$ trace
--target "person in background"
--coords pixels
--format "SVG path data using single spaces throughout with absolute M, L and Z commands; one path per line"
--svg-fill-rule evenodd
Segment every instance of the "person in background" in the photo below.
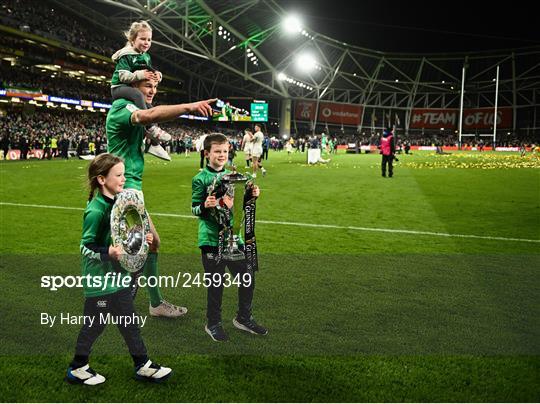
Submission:
M 384 130 L 380 145 L 380 152 L 382 155 L 382 159 L 381 168 L 383 177 L 386 177 L 387 167 L 388 165 L 388 177 L 393 177 L 393 161 L 395 153 L 395 143 L 393 134 L 391 129 L 389 128 Z
M 253 177 L 255 178 L 257 175 L 257 170 L 260 168 L 263 176 L 266 175 L 266 169 L 262 165 L 262 161 L 261 157 L 263 153 L 263 147 L 264 135 L 261 130 L 261 126 L 257 123 L 254 127 L 255 131 L 252 138 L 252 147 L 251 152 L 253 167 L 252 165 L 253 171 Z
M 250 128 L 246 128 L 244 132 L 244 135 L 242 141 L 242 148 L 245 154 L 246 166 L 245 168 L 249 168 L 251 160 L 251 155 L 253 143 L 252 142 L 253 137 L 253 133 Z
M 0 146 L 3 152 L 3 159 L 6 160 L 8 155 L 10 142 L 7 134 L 4 134 L 1 139 L 0 142 Z
M 262 159 L 267 160 L 268 160 L 268 157 L 270 145 L 270 138 L 267 136 L 264 137 L 263 146 L 263 152 Z

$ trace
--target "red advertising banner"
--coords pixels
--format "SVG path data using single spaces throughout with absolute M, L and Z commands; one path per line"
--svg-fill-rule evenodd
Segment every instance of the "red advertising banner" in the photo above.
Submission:
M 19 160 L 20 158 L 20 154 L 21 154 L 20 150 L 16 149 L 12 149 L 8 151 L 8 156 L 7 156 L 9 160 Z
M 6 88 L 6 96 L 10 97 L 29 98 L 41 97 L 43 95 L 40 89 L 35 89 L 13 88 L 8 88 L 10 87 Z
M 33 158 L 41 159 L 42 158 L 44 153 L 43 149 L 33 149 L 28 151 L 27 157 L 28 159 Z M 8 151 L 7 158 L 9 160 L 19 160 L 21 157 L 21 150 L 17 149 L 11 149 Z
M 458 128 L 459 124 L 459 109 L 413 109 L 410 124 L 410 128 L 438 129 L 442 128 Z M 477 108 L 473 109 L 464 109 L 463 114 L 463 130 L 474 129 L 489 129 L 493 127 L 494 117 L 494 108 Z M 504 107 L 497 110 L 497 128 L 510 128 L 512 125 L 512 109 L 508 107 Z
M 474 109 L 468 109 L 464 110 L 463 123 L 463 128 L 468 129 L 488 129 L 493 127 L 494 123 L 494 108 L 478 108 Z M 512 108 L 497 108 L 497 128 L 512 128 Z
M 318 122 L 327 123 L 360 126 L 362 114 L 362 106 L 354 104 L 348 104 L 325 102 L 319 102 L 318 118 Z M 315 101 L 296 101 L 295 106 L 295 117 L 297 120 L 310 121 L 314 121 L 315 114 L 317 106 Z
M 308 121 L 314 121 L 315 114 L 316 108 L 316 101 L 295 101 L 295 117 L 297 120 Z

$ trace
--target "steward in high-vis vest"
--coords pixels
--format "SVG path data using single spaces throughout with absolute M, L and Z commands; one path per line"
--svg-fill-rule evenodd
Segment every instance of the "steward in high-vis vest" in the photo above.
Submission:
M 386 178 L 386 167 L 388 164 L 388 176 L 391 177 L 393 176 L 393 162 L 395 151 L 395 143 L 393 134 L 391 129 L 387 129 L 383 131 L 383 136 L 381 139 L 380 149 L 381 149 L 380 153 L 382 154 L 382 163 L 381 167 L 382 171 L 382 176 Z

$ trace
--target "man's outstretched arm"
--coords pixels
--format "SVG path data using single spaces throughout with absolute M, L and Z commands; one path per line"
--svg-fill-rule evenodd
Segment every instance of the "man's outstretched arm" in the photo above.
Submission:
M 164 105 L 158 106 L 145 110 L 136 110 L 131 116 L 131 122 L 135 124 L 146 125 L 169 121 L 175 119 L 180 115 L 188 113 L 204 116 L 212 116 L 212 109 L 210 104 L 216 101 L 216 99 L 209 99 L 193 103 L 170 105 Z

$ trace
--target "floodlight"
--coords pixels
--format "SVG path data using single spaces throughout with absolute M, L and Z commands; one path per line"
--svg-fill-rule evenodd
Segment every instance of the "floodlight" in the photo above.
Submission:
M 313 70 L 316 66 L 316 61 L 314 57 L 310 54 L 306 53 L 302 54 L 300 54 L 296 59 L 296 64 L 299 69 L 307 72 Z
M 283 27 L 285 31 L 289 34 L 295 34 L 302 31 L 302 26 L 300 19 L 295 15 L 290 15 L 283 19 Z

